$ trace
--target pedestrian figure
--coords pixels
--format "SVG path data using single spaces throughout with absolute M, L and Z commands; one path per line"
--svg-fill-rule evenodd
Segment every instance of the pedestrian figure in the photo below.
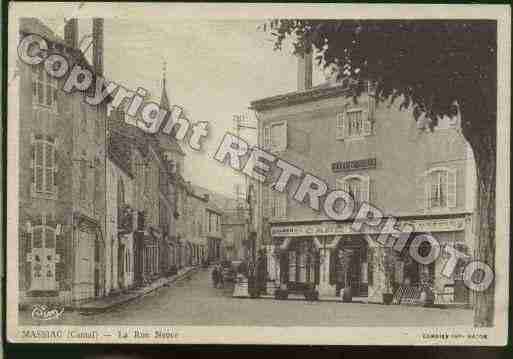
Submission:
M 217 288 L 219 280 L 219 273 L 217 265 L 215 265 L 212 271 L 212 279 L 214 287 L 215 288 Z
M 265 253 L 264 249 L 259 252 L 259 256 L 257 261 L 256 272 L 256 282 L 257 292 L 259 295 L 266 292 L 267 268 L 267 262 Z
M 219 286 L 220 288 L 224 288 L 223 268 L 221 265 L 220 265 L 218 265 L 218 280 Z

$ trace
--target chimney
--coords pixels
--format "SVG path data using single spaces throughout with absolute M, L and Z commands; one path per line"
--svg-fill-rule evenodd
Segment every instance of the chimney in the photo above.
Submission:
M 78 21 L 76 18 L 72 18 L 67 21 L 64 28 L 64 36 L 66 45 L 73 48 L 73 49 L 77 49 L 78 47 Z
M 103 54 L 104 50 L 103 35 L 103 26 L 104 22 L 103 18 L 93 18 L 93 29 L 92 33 L 93 39 L 93 67 L 98 75 L 103 75 Z
M 312 70 L 313 72 L 312 63 L 312 51 L 310 50 L 309 52 L 302 55 L 298 55 L 298 70 L 297 77 L 298 87 L 298 91 L 304 91 L 310 89 L 312 86 Z

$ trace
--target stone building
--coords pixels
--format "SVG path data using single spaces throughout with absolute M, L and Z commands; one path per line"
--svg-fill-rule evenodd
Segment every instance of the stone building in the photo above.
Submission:
M 109 200 L 110 216 L 111 259 L 107 261 L 111 264 L 112 277 L 118 280 L 113 280 L 113 290 L 143 285 L 159 277 L 171 274 L 176 271 L 176 184 L 177 180 L 176 165 L 176 152 L 183 154 L 175 139 L 160 133 L 156 134 L 149 134 L 127 123 L 127 115 L 123 108 L 111 113 L 109 120 L 109 163 L 112 163 L 109 178 L 107 192 Z M 162 86 L 161 106 L 168 106 L 164 77 Z M 112 218 L 117 217 L 117 224 Z
M 254 101 L 251 105 L 258 114 L 258 139 L 260 146 L 280 158 L 325 181 L 330 189 L 342 189 L 351 195 L 357 204 L 368 202 L 379 208 L 388 216 L 398 218 L 400 228 L 406 224 L 414 224 L 415 231 L 409 240 L 405 251 L 386 261 L 385 249 L 375 241 L 375 232 L 364 229 L 358 232 L 352 229 L 352 220 L 334 221 L 324 214 L 292 199 L 301 179 L 294 176 L 285 194 L 270 189 L 272 180 L 258 186 L 258 241 L 267 250 L 269 274 L 272 279 L 286 285 L 291 289 L 300 289 L 309 283 L 314 283 L 322 296 L 336 296 L 342 287 L 351 287 L 354 296 L 362 297 L 370 301 L 381 302 L 383 293 L 412 292 L 418 294 L 423 278 L 429 280 L 437 293 L 444 292 L 449 286 L 455 290 L 453 301 L 467 301 L 466 293 L 461 288 L 461 278 L 457 269 L 452 278 L 442 277 L 440 272 L 447 259 L 444 255 L 430 265 L 423 265 L 411 260 L 407 252 L 413 236 L 422 233 L 432 234 L 443 245 L 453 246 L 468 253 L 472 244 L 471 221 L 475 203 L 475 170 L 472 152 L 460 132 L 458 120 L 442 119 L 440 125 L 432 132 L 421 129 L 423 121 L 415 122 L 411 110 L 399 110 L 398 105 L 375 101 L 371 86 L 355 101 L 345 96 L 348 90 L 348 82 L 333 82 L 311 87 L 311 59 L 300 59 L 298 69 L 298 91 Z
M 106 105 L 90 106 L 83 101 L 84 93 L 76 92 L 67 95 L 62 89 L 65 77 L 58 79 L 49 77 L 42 64 L 30 66 L 19 61 L 18 65 L 19 73 L 19 217 L 19 286 L 21 303 L 59 302 L 68 305 L 104 295 L 106 286 L 105 269 L 105 137 Z M 76 19 L 69 20 L 64 28 L 65 40 L 57 36 L 38 19 L 21 19 L 19 35 L 37 34 L 45 38 L 51 51 L 62 54 L 70 61 L 70 68 L 75 64 L 80 64 L 98 75 L 103 73 L 103 19 L 93 19 L 93 64 L 89 63 L 78 48 L 78 23 Z
M 251 257 L 247 243 L 249 233 L 248 228 L 249 222 L 246 213 L 237 210 L 227 211 L 225 209 L 222 219 L 222 230 L 224 237 L 226 259 L 233 261 L 239 261 Z
M 131 157 L 132 157 L 131 147 L 129 143 L 129 138 L 124 137 L 118 132 L 110 131 L 108 141 L 107 176 L 107 189 L 106 193 L 107 205 L 106 248 L 106 288 L 107 294 L 132 287 L 134 283 L 134 233 L 136 229 L 137 208 L 135 202 L 135 180 Z
M 207 246 L 208 260 L 211 262 L 218 261 L 226 259 L 225 255 L 223 237 L 221 222 L 222 224 L 222 216 L 223 212 L 214 202 L 209 201 L 206 208 L 206 228 Z

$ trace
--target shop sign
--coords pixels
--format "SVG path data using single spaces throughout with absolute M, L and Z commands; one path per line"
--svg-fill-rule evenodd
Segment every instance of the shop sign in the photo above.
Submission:
M 352 228 L 352 223 L 328 223 L 313 225 L 272 226 L 270 234 L 274 237 L 286 237 L 309 236 L 337 235 L 356 234 L 362 233 L 373 234 L 381 233 L 380 228 L 367 226 L 363 226 L 361 231 L 354 231 Z M 421 220 L 403 221 L 399 220 L 396 226 L 399 229 L 408 224 L 413 226 L 416 232 L 445 232 L 460 231 L 465 228 L 465 218 L 455 218 L 453 219 Z
M 337 172 L 351 170 L 372 169 L 376 168 L 376 158 L 370 158 L 366 159 L 356 160 L 345 161 L 341 161 L 332 163 L 332 168 L 333 172 Z

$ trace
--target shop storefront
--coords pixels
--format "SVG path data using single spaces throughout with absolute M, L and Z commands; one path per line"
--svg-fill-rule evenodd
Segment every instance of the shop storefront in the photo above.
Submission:
M 447 253 L 442 249 L 438 258 L 430 264 L 422 264 L 413 260 L 410 254 L 412 239 L 421 234 L 431 234 L 440 244 L 441 248 L 447 245 L 454 247 L 461 251 L 469 253 L 470 216 L 464 215 L 458 217 L 433 219 L 407 218 L 399 219 L 397 228 L 402 228 L 405 224 L 413 225 L 417 232 L 413 233 L 401 252 L 386 248 L 377 242 L 378 229 L 362 227 L 361 231 L 355 232 L 349 223 L 324 222 L 310 223 L 271 223 L 272 242 L 266 247 L 269 278 L 281 287 L 285 286 L 292 291 L 297 291 L 313 284 L 322 297 L 339 297 L 343 288 L 350 288 L 353 297 L 363 298 L 371 302 L 382 302 L 384 293 L 395 294 L 397 304 L 401 303 L 411 297 L 418 297 L 423 286 L 429 285 L 442 300 L 464 303 L 468 302 L 468 295 L 462 287 L 461 276 L 461 262 L 457 265 L 454 274 L 449 278 L 444 277 L 441 272 L 448 258 Z M 418 253 L 423 257 L 429 250 L 429 243 L 427 248 L 418 248 Z

